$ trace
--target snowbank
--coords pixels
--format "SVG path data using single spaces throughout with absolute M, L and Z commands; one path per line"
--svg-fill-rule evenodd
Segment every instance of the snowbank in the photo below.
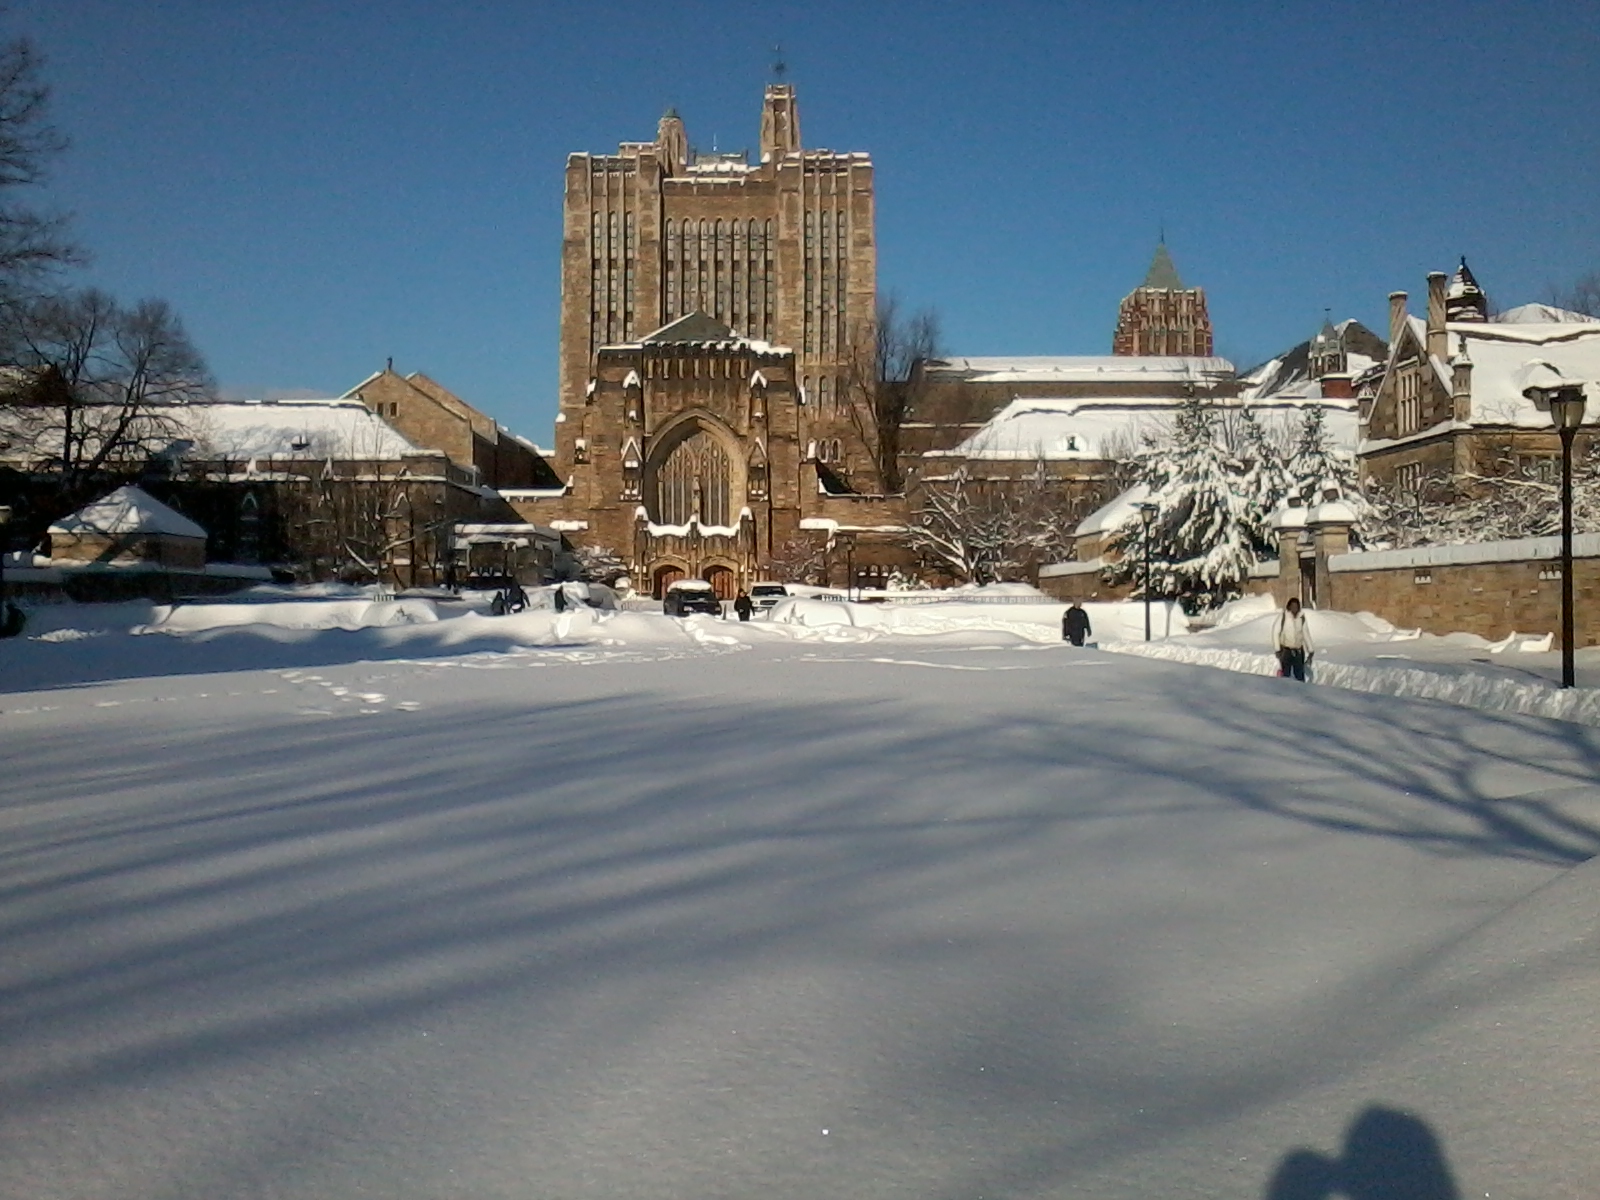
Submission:
M 206 603 L 155 606 L 149 623 L 132 627 L 132 634 L 187 633 L 230 627 L 259 626 L 301 630 L 352 630 L 433 623 L 440 619 L 432 601 L 417 599 L 374 601 L 363 598 L 268 601 L 253 603 Z
M 1482 710 L 1518 713 L 1600 726 L 1600 688 L 1562 689 L 1532 674 L 1513 678 L 1472 669 L 1469 664 L 1433 664 L 1428 667 L 1398 667 L 1329 661 L 1319 653 L 1311 672 L 1315 683 L 1357 691 L 1441 701 Z M 1224 640 L 1212 636 L 1160 642 L 1120 641 L 1103 646 L 1108 651 L 1213 667 L 1248 674 L 1277 676 L 1277 657 L 1260 647 L 1267 643 L 1262 637 L 1229 636 Z M 1316 613 L 1312 628 L 1315 643 L 1322 648 L 1354 642 L 1352 623 L 1359 625 L 1359 619 L 1348 614 Z M 1490 643 L 1473 635 L 1457 634 L 1436 640 L 1491 651 L 1507 643 Z M 1255 633 L 1267 618 L 1236 625 L 1228 634 Z M 1535 646 L 1548 647 L 1548 639 L 1535 639 Z

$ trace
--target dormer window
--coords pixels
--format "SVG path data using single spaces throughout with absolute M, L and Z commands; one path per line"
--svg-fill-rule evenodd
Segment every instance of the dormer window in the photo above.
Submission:
M 290 438 L 290 445 L 291 449 L 297 452 L 302 452 L 309 448 L 310 442 L 309 438 L 303 434 L 298 434 Z

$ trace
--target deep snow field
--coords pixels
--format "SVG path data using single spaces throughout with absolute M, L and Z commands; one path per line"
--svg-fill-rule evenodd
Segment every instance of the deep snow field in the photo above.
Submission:
M 1258 676 L 1262 613 L 1239 607 L 1220 627 L 1155 644 L 1210 655 L 1230 671 L 1059 644 L 1060 605 L 1037 601 L 881 606 L 798 601 L 751 625 L 646 612 L 481 615 L 482 601 L 382 600 L 335 591 L 313 600 L 261 593 L 231 604 L 41 609 L 24 639 L 0 645 L 0 1196 L 42 1200 L 395 1197 L 1244 1197 L 1286 1200 L 1589 1196 L 1600 1173 L 1600 814 L 1600 729 L 1585 723 Z M 1502 675 L 1544 692 L 1549 653 L 1408 635 L 1356 617 L 1317 613 L 1318 664 L 1462 679 L 1453 700 Z M 1106 648 L 1142 649 L 1142 609 L 1091 608 Z

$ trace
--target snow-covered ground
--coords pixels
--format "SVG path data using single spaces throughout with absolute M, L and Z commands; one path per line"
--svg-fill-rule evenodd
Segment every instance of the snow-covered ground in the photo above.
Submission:
M 1600 863 L 1600 729 L 1062 646 L 1059 604 L 963 601 L 896 607 L 799 601 L 773 622 L 673 620 L 648 612 L 483 615 L 479 602 L 330 593 L 290 613 L 293 596 L 255 593 L 216 618 L 146 605 L 50 610 L 0 651 L 0 1194 L 33 1200 L 252 1197 L 1090 1197 L 1581 1196 L 1591 1192 L 1600 1112 Z M 1090 611 L 1100 635 L 1136 636 L 1122 613 Z M 1245 621 L 1179 643 L 1255 638 Z

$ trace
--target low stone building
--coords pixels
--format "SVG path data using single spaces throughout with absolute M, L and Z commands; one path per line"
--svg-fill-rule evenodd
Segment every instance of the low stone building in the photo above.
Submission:
M 205 567 L 207 532 L 200 525 L 136 487 L 127 485 L 49 525 L 51 563 L 151 564 L 172 569 L 198 571 Z

